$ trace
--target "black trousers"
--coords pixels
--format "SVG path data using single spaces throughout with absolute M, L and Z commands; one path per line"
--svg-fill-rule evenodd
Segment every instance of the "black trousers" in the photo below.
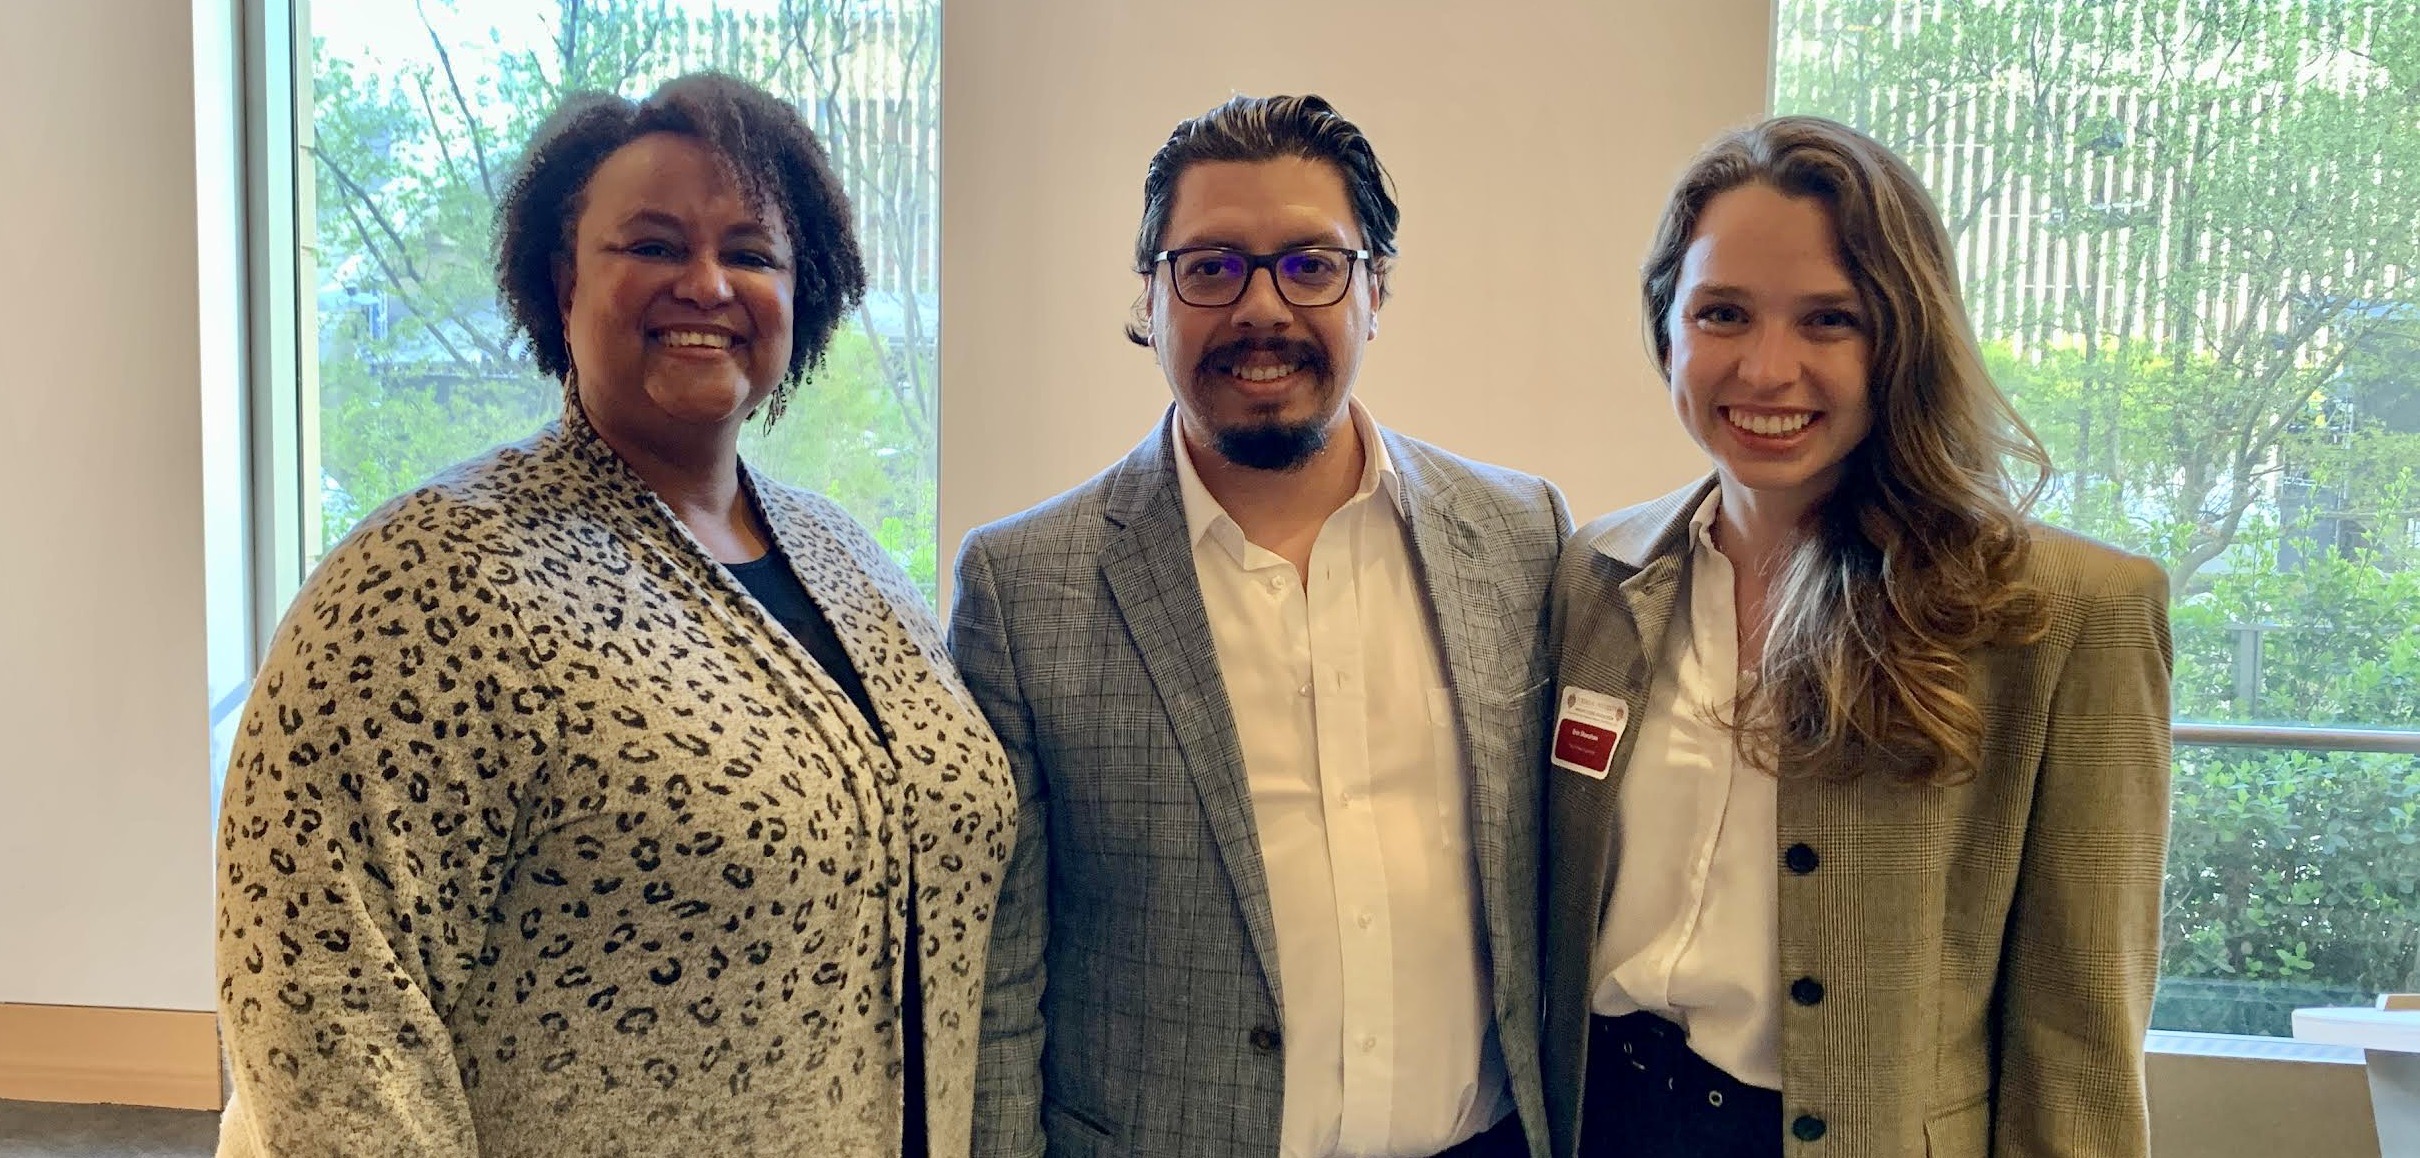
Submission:
M 1593 1017 L 1577 1151 L 1584 1158 L 1778 1158 L 1782 1153 L 1782 1100 L 1779 1092 L 1743 1084 L 1689 1049 L 1684 1029 L 1652 1013 L 1639 1012 L 1616 1018 Z
M 1440 1153 L 1436 1158 L 1527 1158 L 1528 1146 L 1517 1112 L 1506 1114 L 1495 1126 Z

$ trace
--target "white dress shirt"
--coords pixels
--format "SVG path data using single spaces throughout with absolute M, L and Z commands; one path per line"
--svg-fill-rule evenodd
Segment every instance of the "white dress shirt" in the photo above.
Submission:
M 1283 1005 L 1284 1081 L 1281 1153 L 1285 1158 L 1430 1155 L 1492 1126 L 1509 1105 L 1479 924 L 1477 867 L 1470 832 L 1469 780 L 1442 658 L 1403 519 L 1401 483 L 1370 416 L 1352 403 L 1367 462 L 1358 491 L 1319 531 L 1304 575 L 1283 557 L 1251 543 L 1204 486 L 1180 435 L 1177 466 L 1199 582 L 1243 756 L 1274 918 Z
M 1712 542 L 1720 492 L 1707 497 L 1692 519 L 1691 583 L 1672 623 L 1617 801 L 1620 847 L 1617 875 L 1591 964 L 1593 1012 L 1609 1016 L 1649 1010 L 1683 1025 L 1692 1050 L 1745 1084 L 1778 1090 L 1780 1011 L 1776 780 L 1738 754 L 1727 720 L 1740 684 L 1733 568 Z

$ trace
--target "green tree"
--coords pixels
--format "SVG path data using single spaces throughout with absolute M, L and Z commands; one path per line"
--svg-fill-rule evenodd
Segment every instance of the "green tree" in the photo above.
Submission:
M 2284 483 L 2330 461 L 2341 471 L 2372 476 L 2382 464 L 2345 462 L 2347 450 L 2394 451 L 2345 436 L 2371 428 L 2367 416 L 2332 407 L 2349 359 L 2372 337 L 2420 313 L 2420 74 L 2420 8 L 2398 0 L 2344 0 L 2323 4 L 2206 0 L 2183 4 L 2013 0 L 1948 7 L 1897 0 L 1793 0 L 1784 6 L 1777 106 L 1838 117 L 1870 132 L 1920 166 L 1966 254 L 1965 285 L 1981 329 L 2033 367 L 2010 380 L 2065 469 L 2047 509 L 2080 530 L 2160 556 L 2179 595 L 2191 591 Z M 2028 389 L 2055 380 L 2064 392 Z

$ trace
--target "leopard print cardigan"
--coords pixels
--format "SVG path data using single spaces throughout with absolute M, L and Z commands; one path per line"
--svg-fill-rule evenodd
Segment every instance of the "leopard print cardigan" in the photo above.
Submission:
M 999 745 L 954 672 L 921 595 L 863 529 L 826 499 L 743 473 L 782 553 L 831 620 L 877 709 L 879 735 L 838 687 L 603 442 L 574 406 L 538 436 L 457 467 L 373 514 L 321 562 L 279 629 L 246 708 L 222 803 L 217 935 L 218 1003 L 236 1093 L 222 1121 L 220 1155 L 873 1155 L 898 1153 L 904 1112 L 899 1009 L 910 904 L 916 905 L 931 1153 L 967 1154 L 982 978 L 998 880 L 1014 839 L 1015 788 Z

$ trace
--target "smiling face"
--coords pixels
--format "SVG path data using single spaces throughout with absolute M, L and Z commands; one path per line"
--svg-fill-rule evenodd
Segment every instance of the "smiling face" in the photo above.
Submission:
M 602 161 L 583 192 L 569 275 L 557 275 L 567 339 L 584 409 L 600 431 L 660 449 L 689 444 L 702 435 L 726 442 L 787 374 L 792 342 L 794 252 L 778 213 L 748 202 L 726 162 L 701 140 L 671 133 L 653 133 L 630 142 Z
M 1843 462 L 1868 434 L 1872 336 L 1867 309 L 1841 260 L 1834 221 L 1823 203 L 1752 182 L 1720 193 L 1706 204 L 1680 264 L 1673 306 L 1663 323 L 1671 348 L 1666 372 L 1675 408 L 1684 426 L 1714 461 L 1728 491 L 1740 490 L 1799 509 L 1811 508 L 1837 486 Z
M 1225 307 L 1191 306 L 1177 297 L 1164 261 L 1148 275 L 1152 346 L 1177 399 L 1188 439 L 1242 467 L 1287 470 L 1305 463 L 1347 419 L 1346 404 L 1367 343 L 1375 334 L 1379 293 L 1366 263 L 1354 263 L 1343 298 L 1328 306 L 1296 307 L 1279 294 L 1272 271 L 1254 271 L 1239 300 Z M 1365 245 L 1341 173 L 1326 161 L 1287 157 L 1261 162 L 1202 162 L 1187 168 L 1178 179 L 1161 249 L 1215 245 L 1261 255 L 1307 245 L 1359 249 Z

